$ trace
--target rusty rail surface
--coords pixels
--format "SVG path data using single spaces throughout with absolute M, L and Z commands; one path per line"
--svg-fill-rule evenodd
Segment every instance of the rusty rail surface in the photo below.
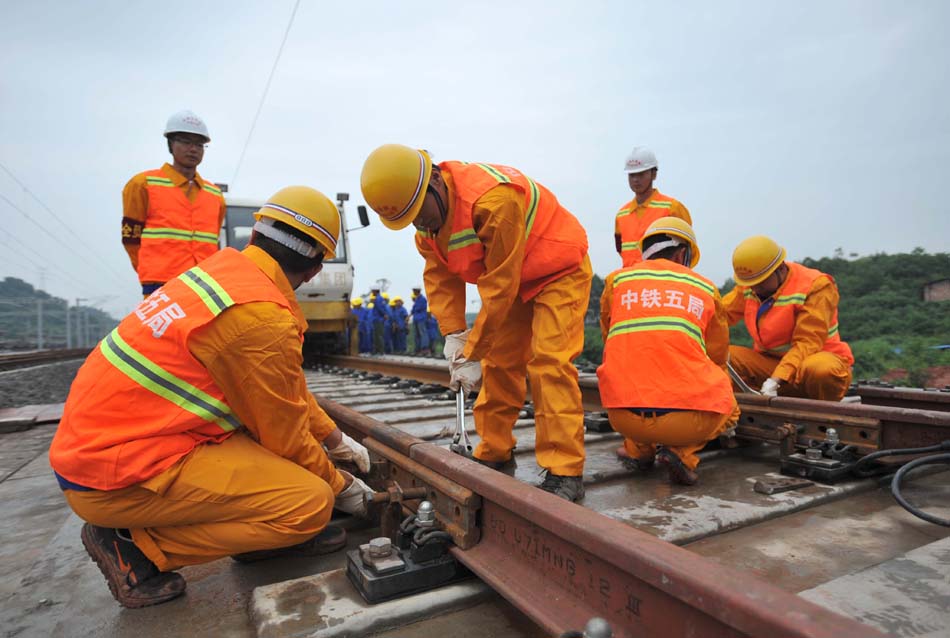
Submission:
M 91 352 L 91 348 L 74 348 L 72 349 L 56 349 L 4 354 L 0 355 L 0 370 L 6 370 L 36 364 L 69 359 L 84 358 Z
M 456 502 L 478 503 L 481 524 L 477 541 L 452 550 L 455 557 L 548 632 L 555 634 L 582 626 L 593 616 L 603 617 L 615 627 L 615 636 L 762 636 L 814 638 L 883 636 L 873 628 L 829 611 L 748 574 L 721 565 L 617 521 L 532 487 L 384 424 L 333 401 L 317 396 L 318 402 L 342 429 L 359 438 L 378 454 L 408 459 L 435 476 L 419 479 L 412 486 L 426 485 L 432 494 L 455 494 Z M 436 507 L 447 527 L 457 526 L 460 521 L 445 520 L 445 508 Z
M 875 450 L 925 446 L 939 443 L 950 438 L 950 411 L 860 403 L 842 403 L 783 397 L 768 397 L 738 392 L 736 397 L 742 412 L 737 430 L 740 436 L 780 443 L 781 427 L 791 421 L 801 428 L 796 439 L 806 446 L 810 439 L 822 441 L 828 428 L 835 428 L 844 444 L 854 445 L 862 455 Z M 425 383 L 448 384 L 447 364 L 436 360 L 423 360 L 419 362 L 381 358 L 329 355 L 322 359 L 327 364 L 412 379 Z M 858 386 L 867 389 L 879 402 L 890 396 L 903 405 L 945 405 L 950 409 L 950 402 L 944 402 L 943 396 L 950 398 L 950 392 L 878 388 L 873 386 Z M 579 381 L 584 409 L 590 411 L 603 411 L 596 376 L 584 375 Z

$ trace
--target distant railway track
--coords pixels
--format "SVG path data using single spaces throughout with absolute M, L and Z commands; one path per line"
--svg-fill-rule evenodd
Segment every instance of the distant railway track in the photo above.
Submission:
M 516 424 L 515 468 L 509 477 L 447 451 L 454 422 L 454 406 L 409 385 L 448 383 L 446 362 L 405 357 L 326 356 L 318 370 L 307 372 L 309 386 L 340 427 L 361 439 L 386 468 L 386 481 L 397 481 L 401 488 L 425 488 L 456 544 L 452 554 L 550 633 L 581 626 L 593 615 L 605 616 L 615 628 L 615 635 L 692 635 L 871 636 L 873 629 L 809 604 L 788 592 L 807 588 L 792 575 L 807 570 L 767 555 L 755 568 L 768 574 L 770 584 L 687 551 L 690 546 L 715 546 L 719 536 L 806 510 L 841 512 L 841 499 L 867 499 L 878 487 L 873 479 L 849 480 L 837 485 L 812 485 L 779 498 L 763 496 L 750 488 L 758 479 L 776 479 L 779 445 L 755 445 L 756 440 L 782 444 L 776 434 L 792 419 L 799 425 L 798 440 L 823 439 L 829 426 L 863 449 L 916 437 L 950 438 L 950 412 L 891 406 L 841 404 L 739 395 L 745 421 L 738 430 L 751 446 L 702 452 L 702 488 L 671 488 L 656 476 L 630 475 L 614 457 L 621 438 L 608 428 L 586 432 L 585 498 L 580 506 L 549 496 L 531 486 L 539 481 L 533 453 L 534 433 L 530 410 Z M 594 376 L 582 374 L 581 383 L 588 419 L 596 420 L 601 408 Z M 854 539 L 840 527 L 814 530 L 826 543 L 848 545 Z M 855 568 L 836 555 L 831 572 L 842 576 Z M 899 393 L 902 401 L 924 406 L 915 393 Z M 882 497 L 874 506 L 882 509 L 894 503 Z M 936 405 L 945 406 L 944 393 L 934 393 Z M 787 561 L 808 561 L 806 551 Z M 889 558 L 866 556 L 870 564 Z
M 57 349 L 15 353 L 0 354 L 0 370 L 8 370 L 57 361 L 84 358 L 91 352 L 91 348 L 75 348 L 71 349 Z

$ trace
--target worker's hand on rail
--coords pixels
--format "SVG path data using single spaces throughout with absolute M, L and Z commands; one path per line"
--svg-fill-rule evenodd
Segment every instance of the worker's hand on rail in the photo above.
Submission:
M 354 463 L 362 473 L 367 473 L 370 469 L 370 461 L 368 452 L 366 448 L 346 434 L 341 432 L 342 436 L 341 442 L 334 448 L 328 450 L 329 458 L 334 462 L 342 461 Z
M 761 388 L 760 393 L 765 396 L 774 397 L 778 396 L 778 391 L 780 384 L 780 380 L 771 377 L 766 379 Z
M 459 358 L 463 358 L 463 352 L 471 330 L 470 329 L 462 332 L 449 334 L 445 336 L 445 342 L 443 352 L 445 359 L 451 362 L 455 359 Z
M 375 492 L 360 479 L 344 471 L 340 471 L 345 480 L 349 480 L 349 485 L 342 490 L 336 497 L 334 507 L 339 510 L 364 519 L 368 517 L 364 495 L 371 495 Z
M 449 361 L 449 368 L 451 377 L 449 386 L 453 391 L 458 392 L 460 388 L 466 394 L 473 392 L 477 392 L 481 387 L 482 373 L 480 362 L 476 361 L 469 361 L 463 357 L 459 357 Z

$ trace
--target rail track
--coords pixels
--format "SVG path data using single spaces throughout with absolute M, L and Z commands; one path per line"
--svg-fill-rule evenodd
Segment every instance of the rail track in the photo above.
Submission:
M 0 354 L 0 370 L 8 370 L 57 361 L 73 359 L 84 358 L 91 352 L 91 348 L 74 348 L 70 349 L 56 349 Z
M 873 399 L 901 401 L 900 405 L 828 404 L 805 400 L 738 395 L 744 416 L 737 430 L 743 446 L 702 452 L 701 485 L 688 488 L 672 487 L 655 474 L 633 476 L 615 460 L 620 437 L 604 426 L 594 375 L 582 375 L 581 383 L 587 417 L 585 484 L 587 491 L 583 506 L 566 502 L 534 488 L 541 473 L 533 458 L 533 423 L 529 407 L 516 425 L 516 466 L 510 476 L 485 468 L 446 449 L 455 423 L 455 407 L 437 387 L 449 381 L 445 362 L 404 357 L 330 357 L 307 375 L 310 388 L 340 427 L 363 440 L 374 456 L 374 480 L 378 490 L 397 482 L 401 488 L 424 488 L 456 545 L 451 552 L 463 563 L 551 634 L 582 626 L 593 615 L 607 618 L 617 635 L 679 635 L 878 636 L 869 626 L 826 610 L 792 593 L 812 588 L 917 547 L 910 539 L 894 539 L 882 545 L 876 537 L 861 538 L 845 521 L 853 505 L 854 525 L 881 525 L 896 509 L 874 479 L 849 479 L 833 485 L 806 484 L 787 492 L 763 495 L 754 485 L 778 481 L 779 456 L 790 444 L 824 440 L 833 426 L 843 441 L 865 453 L 877 448 L 950 439 L 950 392 L 885 390 Z M 808 518 L 812 537 L 848 551 L 819 552 L 806 540 L 796 549 L 789 530 L 798 530 L 803 517 Z M 937 474 L 928 486 L 950 486 L 946 474 Z M 729 564 L 753 566 L 758 575 L 731 568 Z M 787 543 L 788 555 L 775 553 L 775 542 Z

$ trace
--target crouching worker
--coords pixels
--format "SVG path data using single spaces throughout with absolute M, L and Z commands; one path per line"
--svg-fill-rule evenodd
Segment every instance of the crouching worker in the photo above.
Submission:
M 335 551 L 345 546 L 345 531 L 328 525 L 333 507 L 353 514 L 364 515 L 363 494 L 370 490 L 361 480 L 336 469 L 332 461 L 348 461 L 367 472 L 370 462 L 365 448 L 340 431 L 308 392 L 302 369 L 302 336 L 307 328 L 293 290 L 319 273 L 324 259 L 334 258 L 341 220 L 333 202 L 311 187 L 293 186 L 280 190 L 256 213 L 254 231 L 246 250 L 223 249 L 170 281 L 149 296 L 103 340 L 85 362 L 74 381 L 50 453 L 50 462 L 70 507 L 85 521 L 81 536 L 85 548 L 102 571 L 115 598 L 126 608 L 162 603 L 185 592 L 185 580 L 173 570 L 229 556 L 246 561 L 287 554 L 314 555 Z
M 738 421 L 739 412 L 725 368 L 729 343 L 728 328 L 720 296 L 714 284 L 691 270 L 701 258 L 692 228 L 682 219 L 664 216 L 651 224 L 642 238 L 643 262 L 613 272 L 607 277 L 601 303 L 601 327 L 604 339 L 603 363 L 598 369 L 600 394 L 612 427 L 624 436 L 624 444 L 617 452 L 626 467 L 643 472 L 651 468 L 655 461 L 668 466 L 670 482 L 692 486 L 698 480 L 696 451 Z

